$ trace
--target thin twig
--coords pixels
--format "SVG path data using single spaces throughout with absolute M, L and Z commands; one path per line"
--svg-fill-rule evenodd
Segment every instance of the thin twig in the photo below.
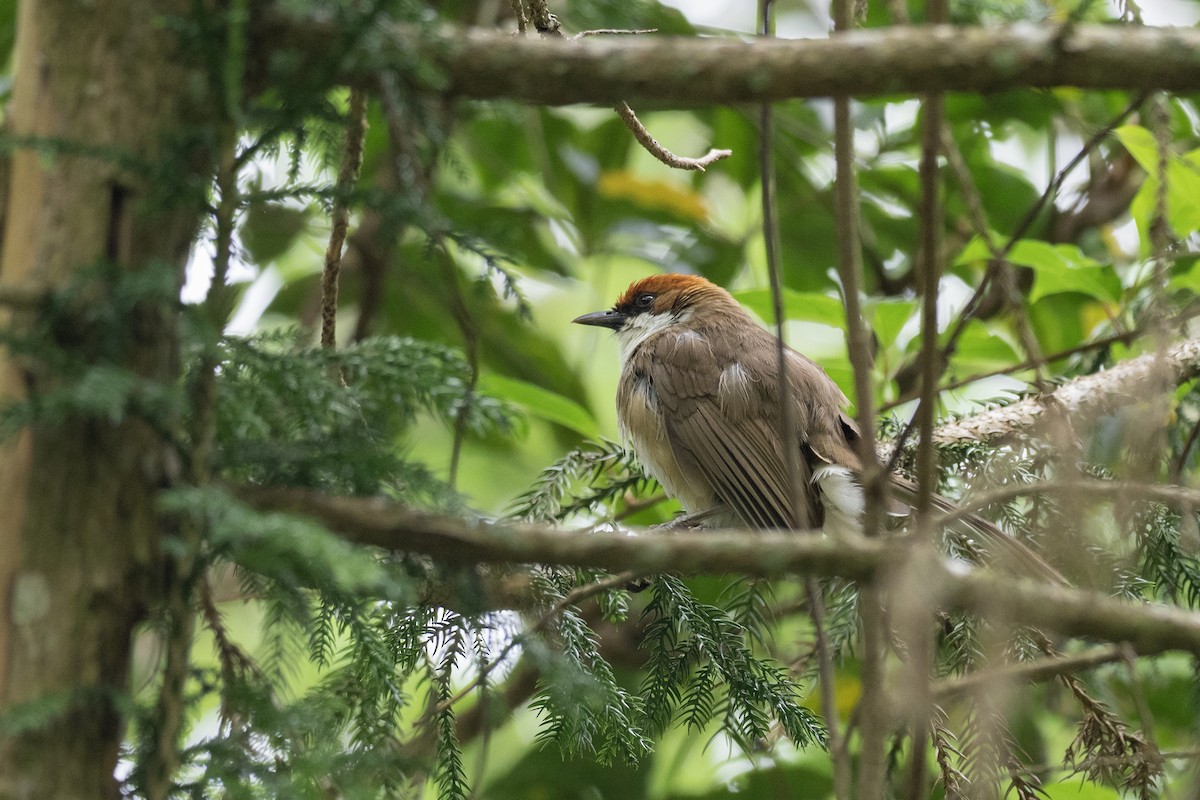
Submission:
M 942 124 L 942 149 L 962 192 L 972 226 L 985 245 L 995 264 L 1002 287 L 1014 312 L 1019 339 L 1025 351 L 1026 361 L 1034 366 L 1037 372 L 1039 386 L 1045 386 L 1045 361 L 1016 282 L 1015 268 L 1008 258 L 1008 252 L 995 241 L 984 209 L 982 197 L 949 125 Z
M 1113 501 L 1128 495 L 1144 500 L 1158 502 L 1171 506 L 1180 506 L 1186 504 L 1200 504 L 1200 490 L 1182 486 L 1153 484 L 1130 481 L 1075 479 L 1059 479 L 1021 484 L 1013 484 L 1004 486 L 962 499 L 954 509 L 934 518 L 936 525 L 945 526 L 992 505 L 1035 493 L 1068 493 L 1075 492 Z
M 678 156 L 664 147 L 654 138 L 640 121 L 628 104 L 623 101 L 614 107 L 618 114 L 640 144 L 658 160 L 670 167 L 683 170 L 702 171 L 715 162 L 731 156 L 733 151 L 725 149 L 710 149 L 708 153 L 699 158 L 690 158 Z
M 822 713 L 825 720 L 827 732 L 827 750 L 831 755 L 834 777 L 834 793 L 837 800 L 849 800 L 852 795 L 852 778 L 850 755 L 842 745 L 836 697 L 836 673 L 825 627 L 825 606 L 818 581 L 810 575 L 805 582 L 810 617 L 814 627 L 814 645 L 817 659 L 818 679 Z
M 1068 656 L 1059 656 L 977 671 L 956 679 L 946 680 L 934 685 L 932 694 L 938 702 L 948 702 L 987 686 L 999 683 L 1035 682 L 1052 679 L 1063 673 L 1078 671 L 1118 661 L 1123 658 L 1123 646 L 1111 645 L 1093 649 L 1079 654 Z
M 676 155 L 658 142 L 641 122 L 627 102 L 621 101 L 613 108 L 640 144 L 660 162 L 672 168 L 693 171 L 704 171 L 709 165 L 732 155 L 732 150 L 711 149 L 701 158 L 689 158 Z M 558 19 L 548 11 L 546 0 L 534 0 L 531 4 L 531 17 L 537 30 L 544 35 L 563 37 Z M 654 33 L 657 29 L 596 29 L 582 32 L 568 38 L 573 42 L 588 37 L 606 35 L 634 35 Z M 515 4 L 521 0 L 512 0 Z
M 524 0 L 510 0 L 510 4 L 514 12 L 517 22 L 519 35 L 523 36 L 527 33 L 528 19 L 525 10 L 525 5 Z
M 655 33 L 659 30 L 653 27 L 652 29 L 596 29 L 583 31 L 572 36 L 571 39 L 576 40 L 587 37 L 603 35 L 639 35 Z
M 203 568 L 200 552 L 204 531 L 202 521 L 184 517 L 177 522 L 184 552 L 173 562 L 164 604 L 167 624 L 165 658 L 156 711 L 158 726 L 152 750 L 147 759 L 146 795 L 149 800 L 165 800 L 171 794 L 174 773 L 179 767 L 179 740 L 183 730 L 185 712 L 184 685 L 188 674 L 195 623 L 192 592 Z M 216 184 L 220 195 L 215 222 L 214 274 L 208 289 L 204 306 L 214 337 L 219 335 L 228 313 L 229 293 L 226 281 L 232 255 L 234 219 L 238 205 L 238 174 L 234 138 L 231 134 L 220 155 Z M 216 431 L 216 371 L 218 363 L 214 350 L 209 349 L 202 356 L 190 397 L 192 409 L 190 467 L 189 481 L 194 485 L 203 486 L 211 480 L 210 466 Z
M 479 377 L 479 335 L 477 326 L 467 306 L 460 287 L 458 271 L 443 241 L 438 247 L 443 267 L 443 273 L 450 295 L 452 314 L 463 338 L 463 346 L 469 372 L 463 395 L 455 416 L 454 431 L 448 475 L 448 483 L 451 488 L 455 488 L 462 447 L 466 437 L 468 416 L 471 410 Z
M 935 645 L 930 617 L 935 603 L 930 583 L 924 579 L 924 565 L 934 553 L 934 529 L 929 519 L 937 481 L 936 456 L 932 435 L 941 369 L 938 348 L 938 302 L 941 271 L 941 251 L 943 218 L 938 160 L 942 148 L 941 137 L 944 114 L 944 96 L 939 93 L 932 93 L 923 98 L 922 153 L 919 167 L 921 190 L 918 288 L 922 297 L 921 312 L 920 399 L 913 419 L 920 436 L 916 461 L 917 492 L 916 503 L 916 550 L 907 561 L 901 585 L 908 589 L 898 611 L 908 650 L 907 722 L 912 740 L 909 756 L 907 797 L 911 800 L 919 800 L 927 795 L 927 742 L 933 720 L 933 708 L 930 682 L 933 671 Z M 945 22 L 948 16 L 948 0 L 928 0 L 927 15 L 929 23 Z
M 1172 481 L 1178 484 L 1186 466 L 1189 453 L 1200 435 L 1200 418 L 1193 426 L 1187 439 L 1180 451 L 1179 455 L 1172 471 Z
M 1150 93 L 1140 91 L 1128 106 L 1088 139 L 1075 155 L 1056 175 L 1039 198 L 1026 212 L 1005 245 L 998 253 L 1002 258 L 1006 258 L 1019 241 L 1024 237 L 1050 201 L 1058 194 L 1070 173 L 1090 155 L 1119 126 L 1145 102 Z M 963 308 L 943 347 L 943 358 L 949 360 L 966 325 L 973 317 L 988 288 L 992 271 L 990 269 L 974 293 Z
M 787 361 L 784 327 L 783 288 L 779 262 L 781 247 L 778 226 L 773 159 L 773 125 L 771 104 L 767 103 L 760 108 L 759 161 L 761 177 L 761 206 L 765 256 L 769 278 L 775 325 L 779 407 L 781 411 L 779 436 L 784 444 L 783 451 L 790 496 L 790 508 L 797 527 L 810 529 L 818 524 L 800 469 L 799 436 Z M 772 36 L 772 18 L 773 0 L 761 0 L 759 7 L 760 25 L 759 35 L 765 38 Z
M 367 128 L 366 111 L 366 92 L 359 87 L 350 91 L 347 132 L 345 144 L 336 184 L 331 220 L 331 231 L 325 256 L 322 286 L 322 317 L 321 346 L 330 350 L 336 346 L 336 322 L 342 251 L 349 224 L 348 196 L 353 189 L 361 166 Z
M 1048 354 L 1043 356 L 1043 361 L 1048 364 L 1093 350 L 1102 349 L 1115 344 L 1129 344 L 1149 332 L 1146 328 L 1138 327 Z M 1032 360 L 1027 359 L 1019 363 L 971 375 L 941 384 L 939 391 L 951 391 L 987 378 L 1006 375 L 1036 367 Z M 1196 303 L 1173 317 L 1170 324 L 1182 323 L 1200 314 L 1200 303 Z M 911 392 L 880 406 L 880 413 L 884 413 L 908 402 L 917 399 L 918 395 Z
M 834 98 L 835 164 L 835 215 L 838 233 L 838 269 L 846 307 L 847 343 L 854 376 L 855 398 L 860 434 L 861 479 L 866 497 L 863 531 L 868 537 L 876 535 L 880 529 L 885 499 L 885 478 L 876 456 L 869 337 L 861 306 L 862 267 L 859 222 L 858 188 L 854 165 L 854 133 L 850 98 L 843 95 Z M 859 705 L 862 736 L 860 750 L 858 796 L 864 800 L 875 800 L 881 796 L 885 777 L 887 698 L 884 673 L 887 639 L 881 584 L 874 580 L 860 588 L 860 609 L 863 631 L 862 693 Z M 833 4 L 835 32 L 849 31 L 853 24 L 853 0 L 836 0 Z
M 793 516 L 803 528 L 815 524 L 815 513 L 800 475 L 797 421 L 791 395 L 784 331 L 783 289 L 779 259 L 780 248 L 773 160 L 773 118 L 771 104 L 765 102 L 761 108 L 759 146 L 761 185 L 762 224 L 777 339 L 777 361 L 782 434 Z M 833 757 L 835 796 L 840 800 L 849 800 L 851 789 L 850 758 L 840 745 L 838 712 L 836 704 L 835 675 L 828 641 L 824 628 L 824 606 L 818 581 L 810 576 L 805 581 L 810 616 L 813 621 L 820 693 L 828 740 L 827 746 Z M 773 36 L 773 0 L 761 0 L 759 10 L 761 27 L 759 33 L 765 38 Z

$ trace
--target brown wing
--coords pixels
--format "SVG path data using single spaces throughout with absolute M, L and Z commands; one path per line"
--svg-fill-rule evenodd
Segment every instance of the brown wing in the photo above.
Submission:
M 681 334 L 667 330 L 644 343 L 635 356 L 638 368 L 645 370 L 664 409 L 668 441 L 682 469 L 698 471 L 711 484 L 717 497 L 735 510 L 747 525 L 760 528 L 814 527 L 822 520 L 810 482 L 812 466 L 804 456 L 797 459 L 796 489 L 801 508 L 793 514 L 779 412 L 775 338 L 752 324 L 718 331 L 700 330 Z M 857 464 L 840 426 L 840 405 L 845 399 L 819 368 L 804 359 L 819 374 L 818 394 L 801 394 L 806 375 L 791 376 L 798 431 L 808 432 L 822 461 Z M 725 349 L 712 347 L 711 340 L 714 333 Z

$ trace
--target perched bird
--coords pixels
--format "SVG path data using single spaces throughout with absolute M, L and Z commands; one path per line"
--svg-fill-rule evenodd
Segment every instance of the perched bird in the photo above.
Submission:
M 845 412 L 849 400 L 819 365 L 789 347 L 783 350 L 797 442 L 784 441 L 778 339 L 757 324 L 727 291 L 698 276 L 665 273 L 634 282 L 611 309 L 582 315 L 573 322 L 612 329 L 619 343 L 622 369 L 616 399 L 619 430 L 643 466 L 689 514 L 702 517 L 711 525 L 773 529 L 824 527 L 829 532 L 860 532 L 865 499 L 859 481 L 858 428 Z M 1021 543 L 980 517 L 967 517 L 966 524 L 991 554 L 1014 560 L 1040 577 L 1066 582 L 1055 569 Z M 915 497 L 915 486 L 900 476 L 892 476 L 893 494 L 905 501 Z M 945 510 L 952 504 L 939 496 L 934 503 Z M 789 472 L 789 460 L 796 470 L 795 490 Z M 791 456 L 785 447 L 797 448 Z

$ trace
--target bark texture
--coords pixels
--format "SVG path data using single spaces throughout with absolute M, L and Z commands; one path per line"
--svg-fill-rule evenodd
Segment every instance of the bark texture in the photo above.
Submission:
M 0 267 L 0 284 L 53 292 L 77 280 L 82 272 L 107 263 L 110 279 L 93 282 L 53 340 L 82 363 L 100 360 L 145 379 L 170 384 L 178 379 L 174 302 L 139 302 L 121 322 L 121 341 L 102 355 L 87 310 L 108 305 L 115 278 L 136 270 L 162 270 L 178 281 L 198 218 L 198 208 L 175 183 L 189 171 L 177 165 L 164 179 L 161 159 L 181 157 L 178 132 L 194 122 L 202 81 L 190 80 L 167 16 L 190 13 L 186 0 L 31 0 L 20 4 L 12 104 L 7 119 L 12 134 L 28 143 L 12 153 Z M 159 526 L 153 494 L 172 479 L 173 458 L 158 429 L 134 412 L 115 419 L 78 416 L 35 423 L 0 451 L 0 713 L 34 703 L 48 718 L 0 741 L 0 798 L 97 798 L 118 796 L 113 774 L 124 724 L 114 700 L 127 689 L 131 634 L 160 585 Z M 0 403 L 20 402 L 54 390 L 75 378 L 33 357 L 21 357 L 0 353 Z M 45 321 L 35 307 L 0 318 L 19 337 Z
M 1170 606 L 1117 600 L 1096 592 L 971 569 L 962 563 L 922 556 L 907 539 L 834 539 L 774 532 L 754 532 L 754 549 L 747 549 L 746 531 L 707 531 L 635 536 L 610 532 L 580 533 L 531 524 L 474 524 L 455 518 L 415 510 L 380 498 L 339 497 L 306 490 L 243 487 L 238 497 L 258 509 L 311 516 L 347 540 L 404 553 L 428 555 L 449 563 L 534 563 L 603 568 L 615 572 L 629 571 L 638 576 L 670 571 L 686 574 L 739 574 L 762 577 L 795 574 L 845 577 L 861 581 L 897 573 L 913 557 L 928 559 L 925 574 L 933 604 L 1008 621 L 1013 620 L 1052 632 L 1128 643 L 1141 656 L 1177 649 L 1200 657 L 1200 614 Z M 1091 490 L 1114 492 L 1115 484 L 1096 481 L 1085 485 Z
M 1200 87 L 1200 29 L 1122 25 L 1018 25 L 984 27 L 936 25 L 838 33 L 823 39 L 769 39 L 746 42 L 730 38 L 635 37 L 589 37 L 582 39 L 515 37 L 502 32 L 447 28 L 435 35 L 397 26 L 380 39 L 379 50 L 360 60 L 346 59 L 341 78 L 362 85 L 373 85 L 382 60 L 404 71 L 417 51 L 440 69 L 444 77 L 433 89 L 477 99 L 506 98 L 541 104 L 645 102 L 682 106 L 759 102 L 804 97 L 957 91 L 989 92 L 1015 88 L 1069 86 L 1092 88 L 1193 91 Z M 337 36 L 333 21 L 269 14 L 260 29 L 260 56 L 281 48 L 312 59 Z

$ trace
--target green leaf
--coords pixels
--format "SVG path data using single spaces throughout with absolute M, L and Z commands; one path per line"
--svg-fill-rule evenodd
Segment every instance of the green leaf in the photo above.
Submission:
M 892 347 L 895 343 L 902 329 L 918 308 L 916 302 L 908 300 L 889 300 L 872 303 L 869 313 L 872 328 L 881 346 L 885 348 Z
M 256 264 L 265 265 L 277 259 L 287 251 L 300 233 L 306 229 L 310 214 L 309 209 L 298 209 L 278 203 L 268 202 L 250 203 L 240 230 L 241 241 L 251 258 Z
M 1181 155 L 1168 153 L 1166 211 L 1167 221 L 1178 236 L 1185 237 L 1200 229 L 1200 148 Z M 1149 254 L 1149 227 L 1155 215 L 1159 188 L 1160 156 L 1158 144 L 1152 132 L 1141 126 L 1127 125 L 1116 129 L 1115 134 L 1123 145 L 1148 175 L 1131 205 L 1131 211 L 1137 224 L 1141 238 L 1141 254 Z
M 490 373 L 479 376 L 479 389 L 486 394 L 503 399 L 526 410 L 530 415 L 570 428 L 588 439 L 599 436 L 599 426 L 591 414 L 580 404 L 568 398 L 531 383 L 510 377 Z
M 1115 129 L 1114 134 L 1125 148 L 1149 174 L 1156 175 L 1158 171 L 1158 147 L 1152 132 L 1142 126 L 1134 125 L 1125 125 Z
M 966 374 L 990 370 L 1010 365 L 1021 360 L 1016 351 L 1007 339 L 979 320 L 971 320 L 964 329 L 958 340 L 953 360 L 953 369 L 958 374 Z
M 1170 278 L 1169 283 L 1171 288 L 1189 291 L 1195 293 L 1200 294 L 1200 260 L 1196 260 L 1186 271 L 1179 272 Z
M 1112 268 L 1086 256 L 1077 246 L 1068 244 L 1053 245 L 1044 241 L 1027 239 L 1019 241 L 1009 250 L 1008 259 L 1011 263 L 1031 268 L 1035 271 L 1035 281 L 1029 296 L 1031 304 L 1048 295 L 1069 292 L 1081 293 L 1105 302 L 1117 302 L 1121 292 L 1120 280 Z M 990 258 L 991 254 L 981 237 L 974 237 L 955 262 L 959 265 Z
M 840 299 L 825 294 L 814 292 L 800 292 L 784 288 L 783 297 L 785 319 L 790 320 L 798 320 L 812 322 L 844 329 L 845 319 L 844 309 Z M 771 291 L 766 289 L 741 290 L 733 293 L 735 299 L 756 314 L 767 323 L 773 323 L 775 319 L 774 305 Z

